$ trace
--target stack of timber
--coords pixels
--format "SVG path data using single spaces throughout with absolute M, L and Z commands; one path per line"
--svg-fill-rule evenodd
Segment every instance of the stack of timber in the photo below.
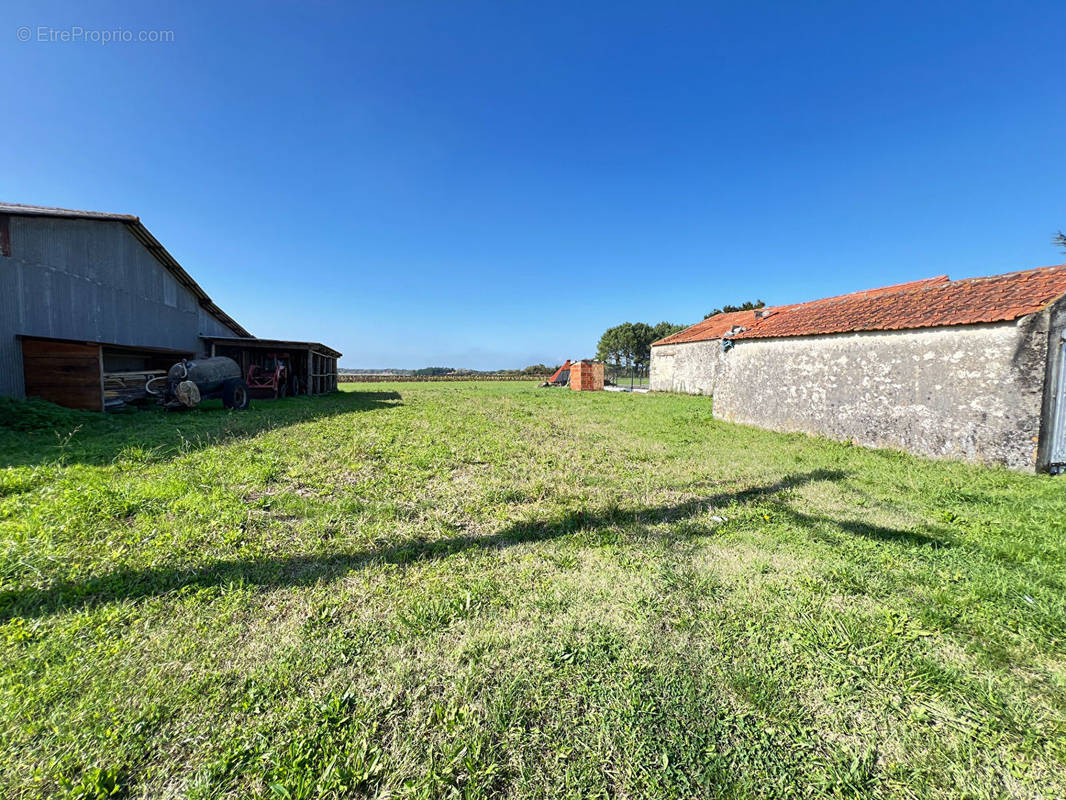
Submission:
M 105 407 L 117 407 L 128 403 L 143 402 L 151 397 L 146 389 L 146 384 L 149 379 L 167 375 L 166 370 L 144 370 L 138 371 L 104 373 L 103 379 Z

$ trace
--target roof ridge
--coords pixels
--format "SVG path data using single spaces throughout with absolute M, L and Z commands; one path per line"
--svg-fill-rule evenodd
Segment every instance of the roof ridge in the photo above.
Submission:
M 823 303 L 829 303 L 852 300 L 867 296 L 879 297 L 892 296 L 906 292 L 930 289 L 945 286 L 953 283 L 948 274 L 943 274 L 928 278 L 866 289 L 828 297 L 792 304 L 788 307 L 808 306 Z
M 975 283 L 1007 279 L 1022 275 L 1039 273 L 1057 270 L 1066 270 L 1066 263 L 1056 264 L 1033 268 L 1013 271 L 994 275 L 980 276 L 974 276 L 957 279 L 951 282 L 952 284 Z
M 70 209 L 66 208 L 28 204 L 6 202 L 0 201 L 0 213 L 8 213 L 41 216 L 54 216 L 96 219 L 106 219 L 128 221 L 139 221 L 139 217 L 130 214 L 110 212 Z
M 810 333 L 826 333 L 856 330 L 888 330 L 999 321 L 1018 318 L 1045 308 L 1066 296 L 1066 267 L 1066 263 L 988 276 L 979 276 L 951 281 L 947 274 L 798 303 L 766 307 L 747 312 L 728 312 L 711 317 L 654 343 L 667 345 L 730 338 L 773 338 Z M 732 325 L 741 313 L 750 314 L 741 332 L 733 333 Z

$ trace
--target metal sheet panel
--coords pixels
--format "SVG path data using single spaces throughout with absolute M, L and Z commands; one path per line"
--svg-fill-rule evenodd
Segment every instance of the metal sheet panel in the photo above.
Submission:
M 1052 465 L 1066 464 L 1066 331 L 1062 331 L 1058 344 L 1059 349 L 1054 403 L 1055 413 L 1052 429 L 1052 441 L 1050 459 Z
M 15 336 L 27 335 L 167 348 L 188 352 L 203 352 L 200 334 L 231 335 L 236 334 L 200 305 L 202 300 L 134 236 L 123 221 L 66 219 L 12 215 L 9 219 L 11 256 L 0 256 L 0 394 L 19 396 L 25 394 L 22 353 Z

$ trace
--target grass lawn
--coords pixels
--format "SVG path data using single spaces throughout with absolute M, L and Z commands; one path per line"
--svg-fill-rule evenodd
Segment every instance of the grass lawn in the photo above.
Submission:
M 349 384 L 335 396 L 259 403 L 242 415 L 215 406 L 185 415 L 148 411 L 118 417 L 0 408 L 0 422 L 32 430 L 0 429 L 0 797 L 165 797 L 823 797 L 1066 797 L 1066 480 L 910 457 L 715 422 L 708 398 L 538 390 L 531 383 Z

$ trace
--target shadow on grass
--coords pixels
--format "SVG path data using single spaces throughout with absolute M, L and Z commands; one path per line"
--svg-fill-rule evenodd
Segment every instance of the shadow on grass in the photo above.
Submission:
M 77 411 L 68 425 L 56 425 L 32 431 L 14 431 L 0 428 L 0 467 L 79 464 L 97 466 L 110 463 L 131 447 L 158 451 L 166 457 L 255 436 L 265 431 L 342 414 L 392 407 L 401 404 L 401 394 L 395 391 L 344 391 L 324 395 L 295 397 L 278 400 L 254 400 L 249 410 L 238 412 L 224 409 L 219 401 L 209 401 L 194 411 L 167 412 L 154 406 L 131 414 L 108 415 Z
M 786 517 L 794 524 L 799 527 L 811 529 L 826 525 L 840 532 L 878 542 L 893 543 L 911 547 L 927 547 L 935 549 L 950 547 L 950 540 L 918 531 L 883 527 L 865 522 L 850 520 L 840 520 L 828 517 L 808 515 L 782 505 L 775 510 Z
M 58 582 L 47 588 L 0 592 L 0 619 L 43 616 L 69 609 L 160 595 L 181 589 L 231 585 L 264 587 L 301 586 L 334 580 L 351 571 L 378 564 L 400 564 L 439 559 L 473 549 L 500 549 L 523 543 L 550 540 L 583 531 L 614 527 L 645 526 L 682 521 L 712 509 L 733 507 L 772 497 L 781 492 L 814 481 L 837 481 L 845 476 L 841 471 L 819 470 L 733 493 L 724 493 L 667 506 L 637 509 L 611 509 L 598 513 L 574 511 L 546 520 L 516 522 L 493 534 L 459 536 L 435 540 L 409 540 L 399 544 L 339 553 L 283 556 L 240 560 L 223 560 L 200 566 L 126 569 L 81 581 Z M 854 535 L 912 545 L 927 545 L 935 541 L 921 534 L 892 530 L 863 523 L 843 522 L 800 514 L 782 506 L 781 510 L 803 527 L 828 523 Z

